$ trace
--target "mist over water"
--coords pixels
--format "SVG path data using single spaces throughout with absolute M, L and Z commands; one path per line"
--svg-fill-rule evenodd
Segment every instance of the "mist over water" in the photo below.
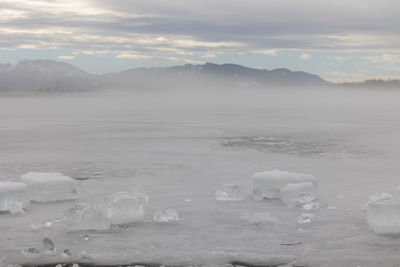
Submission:
M 100 201 L 108 194 L 137 186 L 143 187 L 151 198 L 146 210 L 146 223 L 122 231 L 109 234 L 93 234 L 90 241 L 82 241 L 81 233 L 68 233 L 54 229 L 46 233 L 60 246 L 68 248 L 73 252 L 85 250 L 103 259 L 140 259 L 144 260 L 191 259 L 195 262 L 219 262 L 238 257 L 259 259 L 267 255 L 293 256 L 309 264 L 325 262 L 336 257 L 339 249 L 344 256 L 338 261 L 346 265 L 353 263 L 378 264 L 382 262 L 396 262 L 400 260 L 395 252 L 399 245 L 393 240 L 379 237 L 368 229 L 363 208 L 370 195 L 377 192 L 394 192 L 398 184 L 400 146 L 397 140 L 400 132 L 400 107 L 398 103 L 400 91 L 386 90 L 309 89 L 305 88 L 273 89 L 204 88 L 196 91 L 194 87 L 181 89 L 113 91 L 60 94 L 48 94 L 0 97 L 0 180 L 17 179 L 27 171 L 59 171 L 74 177 L 91 177 L 79 183 L 78 200 L 93 203 Z M 232 205 L 215 201 L 213 194 L 221 184 L 231 183 L 250 188 L 254 171 L 278 169 L 312 174 L 319 180 L 319 190 L 325 206 L 335 206 L 337 210 L 319 209 L 312 225 L 303 231 L 298 231 L 296 222 L 300 211 L 286 208 L 278 203 L 246 201 Z M 32 205 L 24 217 L 2 216 L 0 230 L 7 245 L 0 247 L 0 256 L 18 255 L 19 250 L 35 245 L 45 233 L 31 230 L 29 223 L 37 218 L 52 219 L 70 207 L 71 203 L 62 202 L 49 205 Z M 178 210 L 182 219 L 180 223 L 167 229 L 150 223 L 152 212 L 162 208 L 173 208 Z M 256 212 L 269 212 L 283 224 L 253 225 L 243 219 Z M 302 242 L 304 246 L 281 247 L 280 243 Z M 387 246 L 385 250 L 377 249 L 383 245 Z

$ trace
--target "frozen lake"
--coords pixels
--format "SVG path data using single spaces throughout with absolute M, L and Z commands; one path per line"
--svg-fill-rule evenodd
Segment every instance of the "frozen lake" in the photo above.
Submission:
M 107 92 L 97 93 L 0 97 L 0 181 L 18 180 L 21 175 L 30 171 L 57 171 L 76 178 L 90 178 L 79 182 L 77 202 L 101 202 L 106 195 L 138 186 L 144 188 L 150 197 L 144 223 L 105 233 L 87 232 L 70 232 L 62 227 L 36 230 L 31 228 L 31 222 L 52 220 L 74 205 L 74 200 L 49 204 L 32 204 L 24 216 L 0 215 L 0 256 L 6 262 L 20 263 L 44 259 L 25 258 L 20 251 L 32 247 L 41 247 L 42 239 L 46 236 L 53 240 L 59 250 L 69 249 L 76 259 L 81 252 L 101 263 L 158 262 L 169 264 L 184 264 L 223 265 L 233 260 L 290 262 L 310 266 L 389 266 L 400 263 L 400 239 L 380 236 L 372 232 L 368 227 L 364 208 L 369 195 L 379 192 L 394 193 L 399 184 L 400 132 L 400 92 L 363 90 L 298 90 L 249 91 L 188 93 L 176 92 Z M 304 211 L 288 208 L 279 201 L 257 202 L 251 199 L 233 203 L 215 201 L 214 192 L 221 184 L 232 183 L 251 189 L 253 172 L 276 169 L 312 174 L 318 179 L 322 206 L 314 212 L 314 220 L 308 224 L 298 224 L 298 217 Z M 157 209 L 176 208 L 181 218 L 177 224 L 160 225 L 153 222 L 152 214 Z M 259 212 L 268 212 L 278 222 L 255 222 L 245 218 Z M 58 256 L 48 260 L 59 260 Z

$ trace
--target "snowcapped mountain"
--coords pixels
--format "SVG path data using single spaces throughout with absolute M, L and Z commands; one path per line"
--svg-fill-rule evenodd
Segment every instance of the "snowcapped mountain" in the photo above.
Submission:
M 287 69 L 263 70 L 249 68 L 233 64 L 225 64 L 221 65 L 209 63 L 201 65 L 196 65 L 188 64 L 183 66 L 179 66 L 163 68 L 142 68 L 132 69 L 118 73 L 103 75 L 102 80 L 102 85 L 107 85 L 104 87 L 109 87 L 113 85 L 124 89 L 128 85 L 135 88 L 153 88 L 162 86 L 164 87 L 183 86 L 188 87 L 220 86 L 257 87 L 273 87 L 314 86 L 324 86 L 330 84 L 318 76 L 304 72 L 294 72 Z
M 20 91 L 25 90 L 66 90 L 77 91 L 95 89 L 97 77 L 66 63 L 48 60 L 24 60 L 15 65 L 5 64 L 0 65 L 0 89 L 16 90 Z
M 225 64 L 221 65 L 209 63 L 201 65 L 189 65 L 161 68 L 137 68 L 115 73 L 96 75 L 90 74 L 70 64 L 49 60 L 24 60 L 14 65 L 10 64 L 0 64 L 0 90 L 31 91 L 37 90 L 52 91 L 81 91 L 86 90 L 124 88 L 129 89 L 141 89 L 180 86 L 191 86 L 196 85 L 197 87 L 213 85 L 222 86 L 260 87 L 277 86 L 318 86 L 330 84 L 318 76 L 304 72 L 294 72 L 287 69 L 263 70 L 249 68 L 233 64 Z

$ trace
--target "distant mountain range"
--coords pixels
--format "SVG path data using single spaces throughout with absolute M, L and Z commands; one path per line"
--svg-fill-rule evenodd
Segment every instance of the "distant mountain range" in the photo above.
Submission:
M 335 86 L 316 75 L 300 71 L 293 71 L 285 69 L 264 70 L 249 68 L 233 64 L 225 64 L 221 65 L 209 63 L 198 65 L 187 64 L 183 66 L 169 67 L 136 68 L 116 73 L 97 75 L 88 73 L 70 64 L 49 60 L 24 60 L 14 65 L 10 64 L 0 64 L 0 90 L 23 91 L 76 91 L 110 89 L 145 89 L 185 87 L 223 86 L 236 87 L 298 87 L 303 86 L 312 87 Z M 352 83 L 342 84 L 351 87 L 359 87 L 365 85 L 378 87 L 389 83 L 384 81 L 367 81 L 363 83 Z M 399 87 L 400 83 L 398 80 L 390 81 L 390 86 Z

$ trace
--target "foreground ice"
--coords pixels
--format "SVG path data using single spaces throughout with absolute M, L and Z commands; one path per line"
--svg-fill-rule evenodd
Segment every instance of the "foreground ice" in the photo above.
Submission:
M 253 185 L 253 196 L 256 200 L 271 199 L 281 199 L 281 191 L 283 187 L 290 183 L 293 184 L 299 183 L 310 182 L 317 188 L 317 181 L 314 176 L 308 174 L 287 172 L 276 169 L 275 170 L 262 172 L 257 172 L 254 174 Z
M 88 230 L 105 231 L 109 230 L 111 224 L 109 218 L 105 215 L 103 207 L 96 205 L 81 203 L 82 204 L 77 204 L 67 212 L 66 216 L 68 221 L 69 226 L 72 231 Z
M 400 198 L 393 198 L 390 194 L 386 193 L 381 194 L 377 194 L 370 196 L 369 201 L 367 204 L 367 218 L 368 224 L 373 231 L 379 234 L 388 235 L 393 235 L 400 236 Z
M 0 182 L 0 211 L 9 211 L 13 213 L 21 212 L 23 208 L 27 207 L 30 203 L 30 199 L 27 186 L 25 183 L 17 182 Z
M 55 172 L 30 172 L 22 175 L 21 180 L 28 185 L 30 196 L 32 201 L 44 203 L 47 202 L 75 199 L 76 197 L 77 186 L 77 182 L 69 176 L 65 176 L 61 173 Z
M 215 193 L 215 198 L 220 201 L 239 201 L 244 199 L 245 197 L 243 190 L 240 186 L 229 184 L 223 184 Z
M 298 218 L 298 223 L 300 224 L 304 224 L 311 223 L 314 218 L 314 214 L 312 213 L 301 213 L 299 217 Z
M 307 209 L 311 209 L 314 207 L 318 206 L 317 199 L 317 193 L 313 183 L 309 182 L 304 182 L 302 183 L 290 183 L 284 186 L 280 192 L 282 200 L 289 208 L 300 207 Z
M 163 210 L 158 210 L 154 212 L 153 217 L 154 221 L 158 223 L 171 223 L 178 222 L 179 220 L 179 215 L 177 211 L 173 209 L 167 209 Z
M 106 216 L 110 219 L 112 224 L 117 225 L 125 225 L 138 222 L 142 222 L 144 219 L 145 210 L 144 209 L 144 204 L 148 202 L 149 199 L 147 194 L 140 188 L 136 188 L 129 192 L 116 192 L 111 195 L 106 197 L 105 202 L 105 208 Z
M 376 193 L 376 194 L 369 196 L 369 202 L 373 202 L 385 200 L 389 200 L 393 198 L 394 197 L 390 194 L 388 193 Z

